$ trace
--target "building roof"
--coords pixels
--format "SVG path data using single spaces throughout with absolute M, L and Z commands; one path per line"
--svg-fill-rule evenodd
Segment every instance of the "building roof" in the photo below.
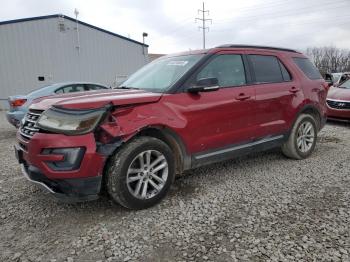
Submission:
M 118 34 L 112 32 L 93 25 L 89 24 L 65 15 L 59 14 L 56 14 L 52 15 L 42 16 L 26 18 L 12 20 L 4 21 L 0 21 L 0 26 L 2 25 L 18 23 L 23 22 L 39 20 L 54 18 L 59 18 L 59 17 L 75 22 L 77 21 L 80 24 L 94 29 L 111 35 L 120 38 L 134 43 L 139 44 L 143 46 L 148 47 L 148 45 L 142 43 L 137 41 Z

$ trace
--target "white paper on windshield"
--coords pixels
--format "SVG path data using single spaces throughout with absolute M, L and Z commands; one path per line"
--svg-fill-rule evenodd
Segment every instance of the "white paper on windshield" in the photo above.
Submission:
M 171 61 L 166 65 L 171 66 L 184 66 L 189 62 L 187 61 Z

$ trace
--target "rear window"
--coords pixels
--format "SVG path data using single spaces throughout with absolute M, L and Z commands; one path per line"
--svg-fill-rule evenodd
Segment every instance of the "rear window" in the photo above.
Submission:
M 294 62 L 303 72 L 309 79 L 321 79 L 322 77 L 318 70 L 312 63 L 309 59 L 305 58 L 302 58 L 297 57 L 293 58 Z
M 288 76 L 288 71 L 284 72 L 285 76 L 283 76 L 282 71 L 282 66 L 284 67 L 275 56 L 259 55 L 249 55 L 250 60 L 255 74 L 255 82 L 258 83 L 275 83 L 287 81 L 290 81 L 290 76 Z M 284 70 L 286 71 L 285 67 Z

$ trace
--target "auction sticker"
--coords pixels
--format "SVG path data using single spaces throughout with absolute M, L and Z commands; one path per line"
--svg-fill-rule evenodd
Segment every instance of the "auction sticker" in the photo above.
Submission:
M 167 64 L 169 66 L 184 66 L 189 62 L 187 61 L 172 61 Z

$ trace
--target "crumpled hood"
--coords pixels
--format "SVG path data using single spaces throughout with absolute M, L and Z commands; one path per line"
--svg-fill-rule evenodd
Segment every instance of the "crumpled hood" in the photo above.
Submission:
M 117 105 L 124 105 L 157 102 L 163 94 L 149 92 L 142 90 L 109 89 L 105 90 L 91 91 L 84 92 L 80 92 L 44 97 L 34 100 L 30 108 L 37 110 L 46 110 L 52 106 L 69 109 L 93 109 L 100 108 L 108 104 Z
M 350 101 L 350 89 L 340 88 L 336 87 L 332 87 L 328 92 L 327 98 L 330 99 L 339 100 Z

